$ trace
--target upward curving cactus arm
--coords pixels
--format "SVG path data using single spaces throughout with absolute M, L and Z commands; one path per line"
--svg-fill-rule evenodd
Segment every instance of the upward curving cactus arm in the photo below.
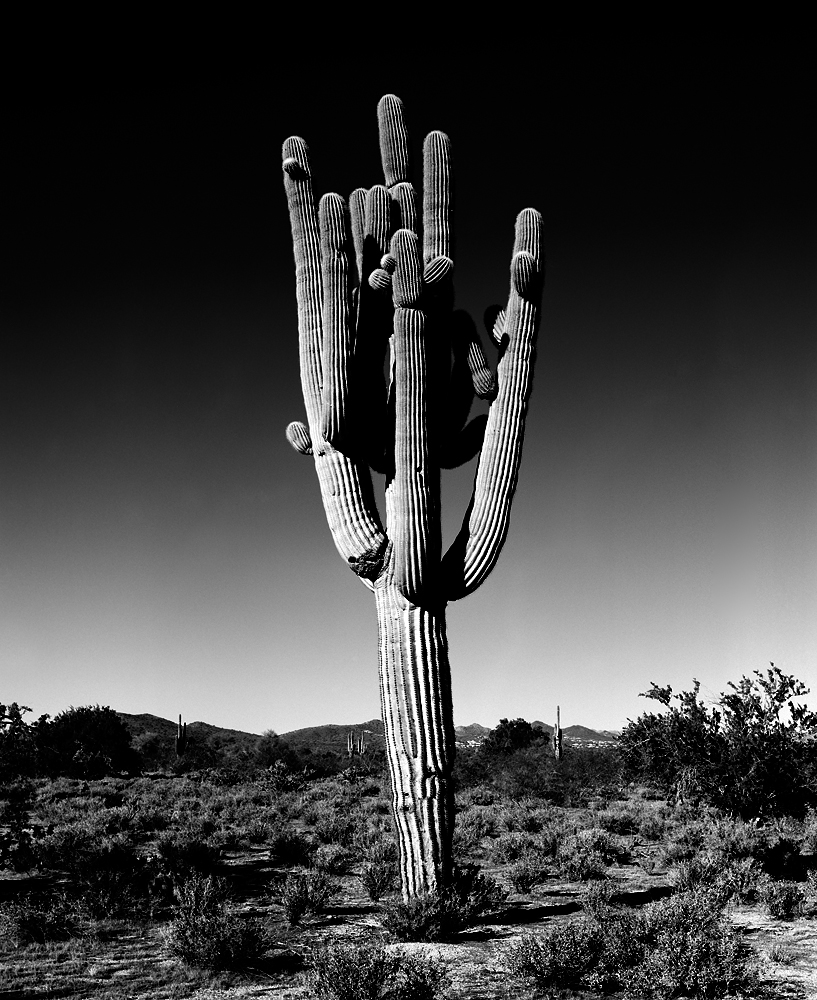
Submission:
M 368 468 L 334 445 L 341 444 L 347 413 L 348 370 L 352 339 L 350 311 L 353 280 L 348 260 L 350 245 L 345 205 L 338 195 L 328 195 L 322 200 L 320 229 L 314 202 L 307 145 L 301 138 L 291 137 L 283 145 L 283 171 L 291 224 L 296 270 L 301 381 L 308 425 L 291 423 L 286 436 L 297 451 L 314 456 L 327 521 L 336 547 L 349 566 L 369 586 L 380 571 L 387 542 L 376 508 Z
M 431 468 L 427 424 L 428 402 L 424 336 L 425 316 L 420 307 L 422 285 L 418 242 L 415 233 L 399 229 L 392 241 L 391 252 L 397 263 L 393 279 L 394 323 L 393 349 L 394 353 L 395 427 L 394 476 L 386 491 L 387 529 L 394 546 L 395 584 L 404 597 L 413 602 L 418 601 L 438 556 L 438 532 L 433 521 L 435 478 Z
M 494 568 L 508 531 L 511 505 L 516 487 L 523 440 L 528 398 L 531 390 L 536 336 L 539 324 L 543 269 L 541 242 L 542 218 L 535 209 L 526 209 L 517 216 L 515 239 L 511 268 L 511 283 L 502 336 L 504 348 L 497 370 L 497 396 L 491 405 L 471 503 L 460 533 L 443 560 L 446 596 L 450 601 L 462 598 L 477 589 Z

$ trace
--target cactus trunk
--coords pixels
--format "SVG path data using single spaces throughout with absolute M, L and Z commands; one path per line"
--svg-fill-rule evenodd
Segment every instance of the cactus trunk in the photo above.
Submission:
M 444 609 L 432 610 L 409 602 L 391 581 L 375 585 L 379 638 L 380 687 L 387 756 L 391 776 L 393 813 L 398 834 L 402 888 L 405 899 L 445 886 L 450 875 L 454 809 L 451 775 L 455 746 L 450 679 Z

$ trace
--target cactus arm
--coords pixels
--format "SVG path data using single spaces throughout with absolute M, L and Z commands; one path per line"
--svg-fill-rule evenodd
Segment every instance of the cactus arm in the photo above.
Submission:
M 472 502 L 460 533 L 443 560 L 446 598 L 453 601 L 473 592 L 486 578 L 496 563 L 508 530 L 511 505 L 517 482 L 528 399 L 531 387 L 536 335 L 540 312 L 542 263 L 541 246 L 541 215 L 534 210 L 526 209 L 517 217 L 515 242 L 511 266 L 511 284 L 502 340 L 506 345 L 497 370 L 498 393 L 490 408 L 483 447 L 477 471 Z
M 409 602 L 419 600 L 430 569 L 438 555 L 434 540 L 439 533 L 433 524 L 435 478 L 430 465 L 427 424 L 426 371 L 424 337 L 425 315 L 419 307 L 422 293 L 421 269 L 417 236 L 408 230 L 399 230 L 392 239 L 391 252 L 396 261 L 392 290 L 395 309 L 393 343 L 395 420 L 394 475 L 386 490 L 387 524 L 388 534 L 394 545 L 394 580 L 398 590 Z
M 300 421 L 293 421 L 287 426 L 285 434 L 290 445 L 299 453 L 305 455 L 312 455 L 313 453 L 311 438 L 307 427 Z
M 365 232 L 365 206 L 367 193 L 365 188 L 357 188 L 350 194 L 349 201 L 350 226 L 355 258 L 356 282 L 358 288 L 365 280 L 363 265 L 363 252 Z
M 451 168 L 450 139 L 443 133 L 435 130 L 426 137 L 423 148 L 423 260 L 425 280 L 430 283 L 450 274 L 453 268 L 451 242 L 451 227 L 450 223 L 452 195 L 451 190 Z
M 323 292 L 321 283 L 320 244 L 312 187 L 307 145 L 300 137 L 291 137 L 285 141 L 282 149 L 284 181 L 289 210 L 295 261 L 301 374 L 301 381 L 309 426 L 313 433 L 319 418 L 322 376 L 321 369 L 321 355 Z
M 322 197 L 319 207 L 323 299 L 322 404 L 322 438 L 336 449 L 341 447 L 346 426 L 350 368 L 353 350 L 353 335 L 350 312 L 350 292 L 349 239 L 345 203 L 337 194 L 327 194 Z
M 409 180 L 410 174 L 410 157 L 408 131 L 406 126 L 402 101 L 393 94 L 387 94 L 378 101 L 377 113 L 381 156 L 386 187 L 390 189 L 396 185 Z
M 322 272 L 320 235 L 313 197 L 307 146 L 301 138 L 291 137 L 283 145 L 283 174 L 289 209 L 296 269 L 301 381 L 308 422 L 308 432 L 328 523 L 336 548 L 352 570 L 369 586 L 380 570 L 387 543 L 377 512 L 368 470 L 329 442 L 323 432 L 325 411 L 336 410 L 329 421 L 332 436 L 337 434 L 331 422 L 340 423 L 343 415 L 341 377 L 337 372 L 348 357 L 349 326 L 348 311 L 350 282 L 347 265 L 346 280 L 332 273 L 326 289 Z M 324 207 L 326 241 L 334 248 L 340 239 L 332 222 L 343 199 L 331 195 Z M 328 374 L 327 407 L 324 406 L 323 363 L 324 354 L 336 368 Z M 325 312 L 330 316 L 331 344 L 325 349 L 324 298 L 330 298 Z M 291 430 L 288 436 L 290 443 L 305 445 L 304 436 Z

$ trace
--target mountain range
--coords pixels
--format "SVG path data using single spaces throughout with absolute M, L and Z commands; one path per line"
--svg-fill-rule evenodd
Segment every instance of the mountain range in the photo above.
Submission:
M 330 724 L 299 729 L 279 734 L 282 739 L 296 750 L 309 748 L 312 752 L 319 751 L 344 752 L 349 732 L 353 732 L 356 738 L 363 733 L 369 742 L 380 742 L 383 738 L 383 723 L 379 718 L 356 724 Z M 256 734 L 220 727 L 198 721 L 187 724 L 187 734 L 190 739 L 206 740 L 221 747 L 252 751 L 261 737 Z M 162 742 L 172 746 L 178 723 L 150 714 L 134 715 L 118 712 L 118 716 L 127 727 L 134 741 L 141 741 L 154 734 Z M 617 740 L 619 734 L 611 731 L 598 731 L 579 725 L 563 728 L 564 739 L 579 745 L 611 744 Z M 491 732 L 490 728 L 477 723 L 454 728 L 458 745 L 474 745 L 480 742 Z M 533 727 L 551 734 L 554 727 L 538 720 L 531 723 Z

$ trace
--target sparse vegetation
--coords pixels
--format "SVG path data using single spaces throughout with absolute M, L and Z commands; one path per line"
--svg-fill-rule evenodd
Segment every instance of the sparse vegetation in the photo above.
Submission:
M 535 921 L 508 954 L 508 966 L 532 990 L 576 989 L 643 997 L 673 995 L 712 997 L 749 991 L 757 972 L 734 917 L 747 912 L 768 924 L 774 936 L 754 939 L 764 976 L 803 966 L 804 943 L 793 934 L 817 913 L 817 873 L 812 870 L 817 836 L 814 809 L 796 809 L 794 815 L 730 815 L 705 799 L 661 795 L 652 785 L 613 786 L 607 765 L 596 783 L 584 779 L 574 805 L 564 805 L 567 779 L 546 794 L 507 795 L 513 773 L 537 751 L 538 735 L 518 748 L 501 745 L 482 758 L 481 780 L 458 791 L 458 862 L 453 888 L 405 903 L 396 893 L 396 847 L 389 820 L 388 785 L 370 776 L 306 775 L 279 760 L 238 780 L 222 766 L 184 773 L 13 775 L 0 786 L 0 860 L 8 879 L 0 884 L 0 988 L 31 990 L 47 969 L 50 982 L 79 993 L 87 969 L 105 968 L 112 954 L 154 956 L 132 960 L 135 994 L 187 997 L 203 984 L 256 976 L 296 990 L 301 969 L 313 996 L 355 981 L 351 973 L 331 987 L 332 975 L 347 962 L 364 970 L 371 956 L 354 938 L 361 918 L 408 945 L 382 944 L 392 972 L 378 995 L 391 1000 L 445 996 L 446 968 L 428 957 L 431 944 L 443 952 L 471 927 L 490 949 L 493 929 L 510 911 L 535 913 L 542 901 L 568 905 L 543 925 Z M 568 742 L 561 763 L 550 755 L 549 773 L 569 772 L 577 761 Z M 3 709 L 25 748 L 24 712 Z M 335 942 L 351 948 L 342 956 L 323 948 Z M 183 959 L 170 967 L 167 954 Z

